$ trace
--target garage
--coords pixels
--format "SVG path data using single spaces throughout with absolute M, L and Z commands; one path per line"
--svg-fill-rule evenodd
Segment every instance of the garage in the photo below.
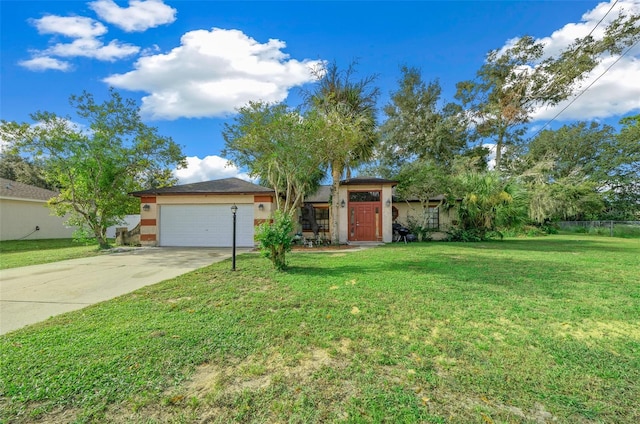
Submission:
M 253 247 L 256 243 L 254 238 L 256 226 L 271 219 L 274 208 L 274 190 L 239 178 L 221 179 L 145 190 L 129 193 L 133 196 L 140 198 L 140 245 L 145 246 L 188 247 L 231 247 L 233 243 L 233 206 L 237 206 L 236 219 L 236 247 Z
M 233 238 L 233 216 L 231 210 L 231 204 L 221 204 L 217 205 L 159 205 L 159 246 L 196 247 L 231 247 Z M 240 247 L 252 247 L 254 243 L 254 229 L 253 204 L 249 205 L 237 205 L 236 224 L 236 245 Z

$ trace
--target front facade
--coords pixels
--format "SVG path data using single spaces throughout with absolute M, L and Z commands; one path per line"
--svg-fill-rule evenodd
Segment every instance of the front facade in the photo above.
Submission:
M 395 181 L 378 178 L 358 177 L 341 181 L 337 201 L 339 208 L 339 243 L 360 242 L 391 242 L 393 238 L 392 222 L 393 224 L 392 190 L 395 185 Z M 301 222 L 303 234 L 307 237 L 312 237 L 314 232 L 308 216 L 313 212 L 317 225 L 321 228 L 317 229 L 319 236 L 325 239 L 331 239 L 330 218 L 329 220 L 331 195 L 329 186 L 322 186 L 317 192 L 305 199 L 305 207 L 302 211 Z
M 41 239 L 49 239 L 72 238 L 75 228 L 66 225 L 67 218 L 54 215 L 47 205 L 48 200 L 58 195 L 57 192 L 6 179 L 0 177 L 0 240 Z
M 233 218 L 232 206 L 236 205 L 236 247 L 253 247 L 255 243 L 254 238 L 254 227 L 270 218 L 273 206 L 273 190 L 235 178 L 224 179 L 135 192 L 130 194 L 141 199 L 140 242 L 143 246 L 221 247 L 231 247 L 233 243 Z

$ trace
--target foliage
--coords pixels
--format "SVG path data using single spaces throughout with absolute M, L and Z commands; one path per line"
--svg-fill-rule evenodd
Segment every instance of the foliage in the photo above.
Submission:
M 519 143 L 524 132 L 524 124 L 528 123 L 534 110 L 546 105 L 555 105 L 567 98 L 576 91 L 577 85 L 602 59 L 604 53 L 619 53 L 626 47 L 633 45 L 640 36 L 640 15 L 620 15 L 617 19 L 610 23 L 604 31 L 605 35 L 601 39 L 597 40 L 589 36 L 579 39 L 555 56 L 545 55 L 544 41 L 535 41 L 533 37 L 527 36 L 520 38 L 504 49 L 490 51 L 484 64 L 477 73 L 476 79 L 458 83 L 456 97 L 474 119 L 477 137 L 495 145 L 495 168 L 501 171 L 503 150 L 507 146 Z
M 89 124 L 87 128 L 72 122 L 69 117 L 63 118 L 49 112 L 35 112 L 31 116 L 35 124 L 2 121 L 0 132 L 3 140 L 9 142 L 13 151 L 29 154 L 42 163 L 49 181 L 54 181 L 60 188 L 60 194 L 48 203 L 58 216 L 69 215 L 69 225 L 89 228 L 102 248 L 110 246 L 106 237 L 107 227 L 118 224 L 131 208 L 130 204 L 136 201 L 127 194 L 142 188 L 150 176 L 162 174 L 170 165 L 184 165 L 184 157 L 179 146 L 169 138 L 158 135 L 156 129 L 146 125 L 141 121 L 135 101 L 124 99 L 112 88 L 108 99 L 99 105 L 90 93 L 70 96 L 70 102 L 79 117 Z
M 240 108 L 232 124 L 225 124 L 223 135 L 225 142 L 223 154 L 239 167 L 248 169 L 251 175 L 259 177 L 261 181 L 275 190 L 276 208 L 287 214 L 291 214 L 302 205 L 305 196 L 315 192 L 324 176 L 322 135 L 321 131 L 323 122 L 313 111 L 302 116 L 299 111 L 289 109 L 285 104 L 272 105 L 259 102 L 250 102 L 247 106 Z
M 434 230 L 427 226 L 425 222 L 428 217 L 428 212 L 424 208 L 421 216 L 415 217 L 411 215 L 408 215 L 407 218 L 406 226 L 410 233 L 415 235 L 419 241 L 428 241 L 432 239 L 431 234 Z
M 293 234 L 293 220 L 291 215 L 284 213 L 280 210 L 276 210 L 273 215 L 272 221 L 260 224 L 257 228 L 255 238 L 260 244 L 260 248 L 263 255 L 271 260 L 274 267 L 281 272 L 287 268 L 286 253 L 291 251 L 293 243 L 292 232 Z
M 428 423 L 521 422 L 591 422 L 637 424 L 640 372 L 638 365 L 638 259 L 640 246 L 637 241 L 603 237 L 566 235 L 479 243 L 399 243 L 341 255 L 329 253 L 291 253 L 289 272 L 280 274 L 258 255 L 244 255 L 242 272 L 231 272 L 228 262 L 218 263 L 85 309 L 58 316 L 0 337 L 0 421 L 10 423 L 63 422 L 197 423 L 208 417 L 214 422 L 264 423 L 269 422 L 327 423 L 346 422 Z
M 350 170 L 353 166 L 370 159 L 378 140 L 376 129 L 376 101 L 379 94 L 378 88 L 372 86 L 377 76 L 369 76 L 354 82 L 355 64 L 351 64 L 346 70 L 340 70 L 335 62 L 318 73 L 318 83 L 314 91 L 305 93 L 305 102 L 307 106 L 318 113 L 324 120 L 324 127 L 322 131 L 322 151 L 324 155 L 324 162 L 330 170 L 332 182 L 331 193 L 330 220 L 332 243 L 339 244 L 339 227 L 338 222 L 340 181 L 346 168 L 348 179 L 350 175 Z
M 464 150 L 467 142 L 467 121 L 461 108 L 451 102 L 439 107 L 440 98 L 442 89 L 437 81 L 424 84 L 419 69 L 403 66 L 401 70 L 402 74 L 397 91 L 391 93 L 390 103 L 383 108 L 387 118 L 381 127 L 381 144 L 377 157 L 383 173 L 394 174 L 409 162 L 416 161 L 434 163 L 444 167 L 451 166 L 454 157 Z
M 0 154 L 0 177 L 10 180 L 50 190 L 58 190 L 55 185 L 46 180 L 46 174 L 41 165 L 23 158 L 17 154 L 13 154 L 9 152 L 2 151 Z
M 456 176 L 451 190 L 448 194 L 448 204 L 456 209 L 459 224 L 452 234 L 462 234 L 467 241 L 482 240 L 492 237 L 499 227 L 511 227 L 519 225 L 525 222 L 527 215 L 527 200 L 526 193 L 516 181 L 504 179 L 497 171 L 490 171 L 485 173 L 468 172 Z

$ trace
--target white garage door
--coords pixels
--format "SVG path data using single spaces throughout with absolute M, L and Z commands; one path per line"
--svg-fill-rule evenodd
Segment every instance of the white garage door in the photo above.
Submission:
M 230 205 L 160 205 L 159 242 L 160 246 L 211 247 L 231 247 L 233 234 L 233 217 Z M 254 228 L 253 205 L 238 205 L 236 231 L 236 246 L 241 247 L 254 247 Z

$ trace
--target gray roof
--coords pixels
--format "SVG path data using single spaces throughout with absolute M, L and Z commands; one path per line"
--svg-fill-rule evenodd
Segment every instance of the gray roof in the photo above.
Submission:
M 54 191 L 18 182 L 2 178 L 0 178 L 0 198 L 26 199 L 33 200 L 37 200 L 46 202 L 50 199 L 59 195 L 59 193 Z
M 324 185 L 319 187 L 317 191 L 311 195 L 307 195 L 304 200 L 305 202 L 310 203 L 328 203 L 330 198 L 331 192 L 331 186 Z
M 269 194 L 274 193 L 273 189 L 262 186 L 236 178 L 226 178 L 224 179 L 214 180 L 202 182 L 146 190 L 129 193 L 132 195 L 138 197 L 149 195 L 161 195 L 182 194 L 186 195 L 197 194 Z
M 394 186 L 397 184 L 397 181 L 380 178 L 374 177 L 354 177 L 356 178 L 345 179 L 340 182 L 341 185 L 359 185 L 380 184 L 390 184 Z

